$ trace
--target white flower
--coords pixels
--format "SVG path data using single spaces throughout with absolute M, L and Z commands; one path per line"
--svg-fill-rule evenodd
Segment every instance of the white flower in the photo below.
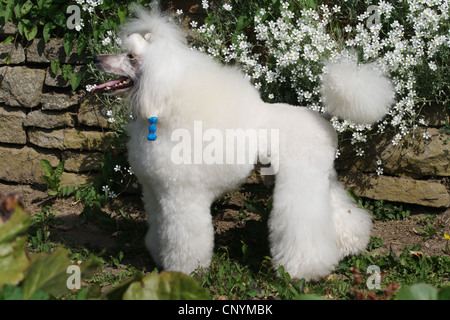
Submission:
M 273 94 L 269 94 L 268 97 L 270 99 L 274 99 L 274 95 Z
M 364 150 L 362 148 L 358 148 L 356 151 L 356 156 L 358 156 L 362 157 L 364 154 Z
M 382 165 L 382 161 L 381 160 L 377 160 L 376 164 L 378 165 L 376 166 L 381 166 Z
M 192 28 L 197 28 L 198 24 L 198 22 L 196 21 L 191 21 L 190 24 Z
M 436 71 L 437 69 L 437 67 L 434 61 L 430 61 L 428 64 L 429 68 L 433 71 Z
M 84 26 L 83 19 L 81 19 L 77 22 L 79 23 L 76 23 L 75 28 L 75 30 L 79 32 Z
M 229 4 L 225 3 L 223 6 L 223 8 L 227 11 L 231 11 L 232 10 L 232 6 Z
M 209 7 L 208 1 L 206 0 L 202 0 L 202 5 L 203 9 L 208 9 Z
M 384 169 L 380 167 L 378 167 L 376 171 L 377 175 L 383 175 L 383 173 Z
M 96 86 L 97 85 L 86 85 L 86 90 L 87 92 L 91 92 Z
M 427 131 L 423 133 L 423 138 L 428 140 L 429 139 L 431 138 L 431 134 Z
M 182 15 L 183 14 L 183 10 L 181 9 L 177 9 L 176 12 L 177 15 Z
M 105 193 L 110 191 L 110 187 L 107 185 L 106 185 L 102 187 L 102 191 L 105 192 Z
M 110 44 L 111 43 L 111 39 L 108 37 L 104 38 L 102 41 L 102 45 L 106 46 Z
M 121 170 L 121 166 L 120 165 L 116 165 L 114 168 L 114 171 L 117 172 Z

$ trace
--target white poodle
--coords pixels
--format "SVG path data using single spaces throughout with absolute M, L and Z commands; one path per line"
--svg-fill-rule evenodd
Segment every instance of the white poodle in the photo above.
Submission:
M 143 188 L 143 199 L 148 217 L 149 229 L 145 242 L 155 262 L 168 271 L 181 271 L 188 274 L 200 267 L 209 267 L 213 253 L 214 235 L 210 206 L 214 200 L 243 184 L 257 162 L 267 165 L 262 168 L 264 174 L 275 174 L 276 179 L 273 198 L 273 207 L 268 224 L 270 232 L 270 248 L 275 269 L 281 264 L 292 277 L 316 280 L 328 275 L 344 256 L 364 251 L 370 238 L 371 216 L 352 201 L 338 181 L 334 166 L 335 153 L 337 149 L 337 135 L 326 118 L 306 108 L 282 104 L 269 104 L 262 101 L 258 92 L 238 68 L 223 65 L 204 54 L 189 48 L 181 28 L 157 10 L 147 11 L 138 6 L 136 16 L 123 27 L 123 44 L 129 53 L 95 56 L 95 64 L 100 70 L 124 77 L 99 86 L 93 91 L 111 94 L 128 90 L 130 106 L 135 118 L 128 126 L 130 138 L 128 145 L 130 163 Z M 393 100 L 393 91 L 389 80 L 375 72 L 371 65 L 359 66 L 346 60 L 328 65 L 328 73 L 324 75 L 323 95 L 330 114 L 358 122 L 371 123 L 378 121 L 385 115 Z

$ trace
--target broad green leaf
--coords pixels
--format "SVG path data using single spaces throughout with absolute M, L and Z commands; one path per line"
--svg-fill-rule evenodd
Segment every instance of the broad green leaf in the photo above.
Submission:
M 4 243 L 0 244 L 0 288 L 6 284 L 10 284 L 15 285 L 24 279 L 25 273 L 30 263 L 30 262 L 26 255 L 25 250 L 27 246 L 27 241 L 25 237 L 22 237 L 11 243 Z
M 14 212 L 9 219 L 5 222 L 0 221 L 0 244 L 8 243 L 15 238 L 24 233 L 28 228 L 30 224 L 30 217 L 21 207 L 17 206 Z
M 31 264 L 27 271 L 26 277 L 23 283 L 23 300 L 31 299 L 37 296 L 42 298 L 42 294 L 37 293 L 39 290 L 47 295 L 56 297 L 68 292 L 67 281 L 70 275 L 66 272 L 68 268 L 72 263 L 69 258 L 69 250 L 62 248 L 56 248 L 51 254 L 43 253 L 34 254 L 31 258 Z M 81 271 L 81 279 L 93 274 L 99 264 L 99 259 L 95 257 L 91 257 L 88 261 L 84 262 L 80 267 Z
M 399 292 L 398 297 L 399 300 L 437 300 L 438 298 L 438 289 L 426 284 L 418 284 L 411 286 L 404 289 Z
M 14 212 L 9 219 L 5 222 L 0 221 L 0 288 L 5 284 L 16 284 L 24 278 L 24 274 L 30 262 L 26 255 L 25 250 L 27 242 L 25 237 L 18 237 L 26 232 L 30 224 L 30 218 L 20 206 L 16 206 Z
M 443 287 L 439 293 L 439 300 L 450 300 L 450 287 L 444 287 L 444 289 Z
M 51 36 L 51 31 L 54 27 L 53 23 L 52 22 L 48 22 L 44 25 L 43 32 L 43 38 L 45 43 L 47 43 Z
M 2 292 L 2 298 L 0 299 L 7 300 L 22 300 L 22 296 L 23 296 L 21 287 L 19 287 L 11 285 L 5 285 Z
M 66 283 L 68 277 L 67 268 L 72 264 L 68 258 L 68 250 L 61 248 L 57 248 L 52 254 L 40 253 L 31 257 L 31 264 L 27 272 L 26 278 L 23 284 L 23 297 L 26 301 L 31 298 L 33 294 L 39 290 L 55 296 L 62 294 L 68 290 Z
M 63 38 L 63 39 L 64 48 L 66 56 L 69 56 L 73 46 L 75 35 L 71 33 L 66 33 Z
M 123 300 L 199 300 L 210 299 L 210 298 L 206 291 L 192 278 L 180 272 L 162 272 L 159 274 L 151 274 L 138 282 L 133 282 L 128 288 L 123 296 Z
M 31 22 L 29 23 L 24 23 L 23 30 L 23 32 L 27 40 L 29 41 L 33 40 L 36 36 L 38 31 L 38 28 L 36 24 L 32 24 Z
M 33 6 L 33 2 L 29 0 L 27 0 L 22 6 L 20 10 L 20 12 L 22 16 L 27 14 L 32 8 Z
M 78 73 L 73 73 L 71 76 L 70 83 L 71 81 L 71 87 L 74 92 L 77 89 L 81 82 L 82 78 L 82 74 Z

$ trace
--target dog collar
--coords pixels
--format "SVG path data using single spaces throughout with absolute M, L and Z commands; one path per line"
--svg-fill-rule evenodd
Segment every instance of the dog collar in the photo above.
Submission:
M 157 138 L 157 136 L 155 134 L 157 129 L 156 125 L 158 121 L 157 118 L 158 117 L 150 117 L 149 120 L 149 125 L 150 123 L 149 129 L 149 133 L 147 136 L 147 140 L 151 141 L 155 141 Z

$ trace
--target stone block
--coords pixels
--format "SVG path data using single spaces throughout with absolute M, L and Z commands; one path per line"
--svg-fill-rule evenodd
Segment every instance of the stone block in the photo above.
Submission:
M 62 77 L 62 73 L 61 69 L 59 70 L 58 71 L 56 75 L 52 72 L 51 68 L 49 67 L 46 72 L 45 81 L 45 85 L 53 87 L 63 88 L 71 86 L 70 85 L 70 79 L 65 80 L 63 76 Z M 72 73 L 83 73 L 87 70 L 85 66 L 74 66 L 72 70 Z
M 80 94 L 69 93 L 65 94 L 53 93 L 43 93 L 41 98 L 42 106 L 42 110 L 64 110 L 69 108 L 78 104 L 80 100 Z
M 32 108 L 37 106 L 41 101 L 42 91 L 45 78 L 45 71 L 38 69 L 32 69 L 20 66 L 16 67 L 12 67 L 0 67 L 0 82 L 2 82 L 2 86 L 0 89 L 0 103 L 4 103 L 9 106 L 18 106 Z
M 366 174 L 354 172 L 347 172 L 338 174 L 340 179 L 348 189 L 352 190 L 356 195 L 373 199 L 399 202 L 432 207 L 446 207 L 450 206 L 450 196 L 445 185 L 438 181 L 428 180 L 416 180 L 406 177 L 391 177 L 382 175 L 378 176 L 375 174 Z
M 26 144 L 27 140 L 26 132 L 23 127 L 23 123 L 26 117 L 25 112 L 19 109 L 0 106 L 0 142 L 7 143 L 22 144 Z
M 11 65 L 18 64 L 25 62 L 25 52 L 23 46 L 18 42 L 14 43 L 10 43 L 6 44 L 0 43 L 0 64 L 7 64 L 7 58 L 9 54 L 10 56 L 10 62 L 9 62 Z
M 107 119 L 104 115 L 102 108 L 103 108 L 103 104 L 98 101 L 96 97 L 87 97 L 81 102 L 80 107 L 78 113 L 78 120 L 79 124 L 104 128 L 111 128 L 111 124 L 107 120 Z
M 91 174 L 78 174 L 74 173 L 64 172 L 62 175 L 60 184 L 62 185 L 60 186 L 77 186 L 81 184 L 86 184 L 91 182 L 95 180 L 98 176 L 99 175 Z
M 58 113 L 58 112 L 47 111 L 37 110 L 38 111 L 33 111 L 27 114 L 26 118 L 24 122 L 24 126 L 44 128 L 47 129 L 52 129 L 68 127 L 74 127 L 75 123 L 74 114 L 69 112 Z
M 27 62 L 36 63 L 49 63 L 53 60 L 58 60 L 62 64 L 82 64 L 86 63 L 85 58 L 77 53 L 76 43 L 75 42 L 69 55 L 70 56 L 66 56 L 64 48 L 64 44 L 63 39 L 54 38 L 50 38 L 46 44 L 42 38 L 36 38 L 27 46 L 26 50 Z
M 102 153 L 98 152 L 88 152 L 90 153 L 81 152 L 65 151 L 62 155 L 62 159 L 65 164 L 65 170 L 68 171 L 77 173 L 82 172 L 99 171 L 102 158 Z
M 58 166 L 59 160 L 58 155 L 53 152 L 40 150 L 38 151 L 27 146 L 20 148 L 0 146 L 0 167 L 2 168 L 0 171 L 0 180 L 13 182 L 17 182 L 30 184 L 35 183 L 45 183 L 41 176 L 44 174 L 40 164 L 40 159 L 46 159 L 54 166 Z
M 83 131 L 70 128 L 71 129 L 48 130 L 32 129 L 28 130 L 29 141 L 33 144 L 43 148 L 53 148 L 63 150 L 68 150 L 72 149 L 75 150 L 98 151 L 104 151 L 111 147 L 110 141 L 114 136 L 114 132 Z
M 359 157 L 355 156 L 355 147 L 349 144 L 344 145 L 341 150 L 341 155 L 336 161 L 336 167 L 338 171 L 346 171 L 375 172 L 377 168 L 376 160 L 381 160 L 383 169 L 385 174 L 404 176 L 409 176 L 415 178 L 419 178 L 429 176 L 450 176 L 450 148 L 447 140 L 448 136 L 442 133 L 437 128 L 420 128 L 406 137 L 402 145 L 395 146 L 391 143 L 394 133 L 388 133 L 381 135 L 370 142 L 368 146 L 364 148 L 365 152 L 364 157 Z M 431 135 L 430 139 L 423 138 L 423 134 L 426 130 Z

